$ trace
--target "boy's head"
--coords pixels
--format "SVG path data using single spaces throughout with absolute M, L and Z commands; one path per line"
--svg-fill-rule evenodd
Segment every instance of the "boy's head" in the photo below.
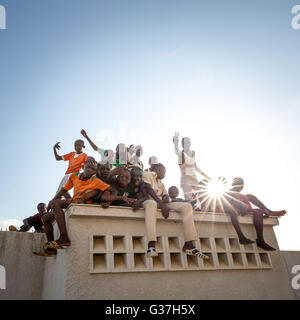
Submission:
M 133 183 L 134 184 L 138 186 L 143 180 L 143 170 L 137 167 L 133 167 L 131 170 L 131 180 Z
M 149 159 L 149 162 L 148 162 L 151 167 L 153 167 L 151 166 L 158 163 L 158 161 L 157 157 L 153 156 L 152 155 Z
M 75 141 L 74 146 L 76 153 L 81 153 L 83 148 L 85 148 L 84 141 L 79 139 Z
M 130 183 L 131 179 L 131 174 L 129 170 L 127 169 L 122 169 L 117 178 L 118 183 L 120 187 L 124 188 L 125 187 Z
M 189 150 L 191 146 L 191 139 L 188 137 L 183 137 L 181 143 L 182 141 L 182 148 L 185 150 Z
M 171 199 L 174 199 L 178 197 L 179 193 L 179 191 L 177 187 L 176 186 L 172 186 L 168 189 L 168 193 Z
M 37 205 L 37 209 L 40 214 L 43 214 L 46 210 L 46 204 L 44 203 L 40 203 Z
M 127 150 L 130 154 L 133 154 L 135 149 L 135 147 L 132 143 Z
M 110 172 L 110 165 L 109 163 L 103 164 L 99 164 L 98 162 L 97 169 L 97 175 L 101 180 L 101 178 L 106 179 L 108 176 Z
M 105 150 L 104 155 L 107 159 L 113 159 L 114 155 L 114 151 L 109 149 L 110 150 Z
M 141 157 L 143 153 L 143 150 L 142 146 L 139 145 L 135 147 L 135 153 L 137 157 Z
M 84 177 L 88 179 L 94 175 L 96 174 L 97 168 L 96 162 L 91 161 L 87 161 L 84 166 L 83 169 L 83 173 L 82 173 Z
M 161 180 L 164 179 L 166 171 L 165 167 L 160 163 L 156 164 L 155 163 L 152 167 L 152 171 L 156 173 L 157 174 L 157 178 Z
M 127 149 L 125 145 L 126 144 L 121 143 L 117 145 L 116 150 L 116 159 L 120 159 L 120 156 L 123 161 L 123 158 L 126 159 Z
M 242 178 L 238 177 L 232 180 L 232 185 L 231 190 L 236 192 L 240 192 L 243 189 L 244 185 L 244 180 Z

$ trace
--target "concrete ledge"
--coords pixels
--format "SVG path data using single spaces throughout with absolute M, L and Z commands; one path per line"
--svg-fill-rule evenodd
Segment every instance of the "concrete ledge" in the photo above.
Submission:
M 114 218 L 124 219 L 145 220 L 144 210 L 140 209 L 135 212 L 130 208 L 115 206 L 110 206 L 109 208 L 105 209 L 98 205 L 76 204 L 72 204 L 68 207 L 67 211 L 70 218 L 75 217 L 102 217 L 116 219 Z M 227 214 L 221 213 L 198 212 L 194 212 L 194 222 L 231 223 L 230 219 Z M 168 220 L 164 218 L 161 213 L 161 210 L 157 210 L 157 220 L 166 221 L 181 221 L 181 215 L 171 210 Z M 276 217 L 271 217 L 264 220 L 264 225 L 273 226 L 279 225 L 278 218 Z M 248 216 L 238 216 L 240 224 L 248 224 L 253 225 L 252 217 Z M 84 208 L 84 210 L 80 210 L 80 208 Z

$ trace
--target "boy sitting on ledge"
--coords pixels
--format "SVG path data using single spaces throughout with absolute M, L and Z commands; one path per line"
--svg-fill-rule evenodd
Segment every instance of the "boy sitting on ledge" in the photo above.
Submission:
M 222 206 L 224 211 L 229 214 L 233 225 L 237 233 L 241 244 L 249 244 L 255 242 L 245 237 L 241 230 L 237 215 L 253 215 L 253 220 L 254 226 L 257 234 L 257 238 L 256 242 L 257 246 L 267 251 L 272 251 L 277 250 L 265 242 L 263 236 L 263 219 L 267 218 L 271 215 L 278 216 L 283 216 L 286 212 L 285 210 L 279 211 L 272 211 L 266 207 L 263 203 L 254 196 L 249 194 L 246 196 L 240 193 L 244 186 L 244 182 L 242 178 L 235 178 L 232 182 L 232 186 L 230 190 L 224 194 Z M 253 209 L 251 203 L 258 207 L 258 209 Z
M 161 180 L 165 177 L 165 168 L 161 163 L 153 165 L 153 171 L 144 172 L 144 181 L 148 195 L 154 200 L 146 200 L 143 204 L 145 211 L 145 220 L 148 243 L 147 257 L 157 256 L 155 245 L 157 240 L 156 231 L 157 208 L 161 209 L 163 215 L 166 220 L 169 216 L 169 211 L 172 210 L 181 214 L 184 233 L 185 242 L 182 250 L 188 255 L 197 256 L 203 259 L 207 259 L 209 258 L 193 246 L 193 241 L 198 238 L 194 223 L 193 216 L 193 210 L 190 203 L 182 202 L 174 202 L 170 203 L 170 199 L 168 195 L 165 187 Z
M 73 173 L 70 177 L 66 184 L 62 189 L 49 203 L 48 207 L 53 210 L 44 215 L 42 219 L 46 233 L 48 242 L 47 244 L 47 248 L 54 249 L 62 249 L 63 246 L 70 246 L 71 244 L 66 228 L 64 209 L 68 207 L 70 203 L 92 203 L 92 199 L 101 191 L 109 190 L 110 186 L 96 177 L 96 161 L 90 157 L 84 166 L 84 171 L 81 173 Z M 60 233 L 60 237 L 58 240 L 54 241 L 52 221 L 54 217 L 57 222 Z M 69 200 L 59 200 L 70 189 L 74 188 L 73 193 L 73 198 Z

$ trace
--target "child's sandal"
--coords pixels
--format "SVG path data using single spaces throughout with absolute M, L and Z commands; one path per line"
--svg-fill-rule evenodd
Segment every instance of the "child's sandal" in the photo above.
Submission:
M 201 252 L 196 248 L 192 248 L 194 249 L 187 249 L 183 251 L 188 255 L 194 256 L 198 257 L 202 259 L 209 259 L 209 257 Z
M 60 244 L 59 244 L 55 241 L 50 242 L 47 246 L 47 248 L 56 249 L 66 249 L 63 247 L 66 247 L 67 245 L 67 247 L 71 245 L 71 242 L 67 242 Z
M 155 247 L 150 247 L 149 249 L 148 247 L 147 253 L 147 257 L 157 257 L 158 255 L 156 251 Z

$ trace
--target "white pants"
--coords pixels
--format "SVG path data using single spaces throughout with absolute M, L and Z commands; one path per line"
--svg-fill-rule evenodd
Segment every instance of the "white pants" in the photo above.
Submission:
M 174 202 L 166 205 L 171 209 L 181 214 L 182 216 L 183 229 L 184 233 L 184 238 L 186 242 L 198 239 L 197 238 L 197 234 L 193 218 L 193 212 L 192 207 L 189 203 L 183 202 Z M 153 200 L 146 200 L 143 204 L 145 211 L 145 220 L 146 230 L 148 242 L 157 240 L 156 231 L 157 206 L 157 203 Z

